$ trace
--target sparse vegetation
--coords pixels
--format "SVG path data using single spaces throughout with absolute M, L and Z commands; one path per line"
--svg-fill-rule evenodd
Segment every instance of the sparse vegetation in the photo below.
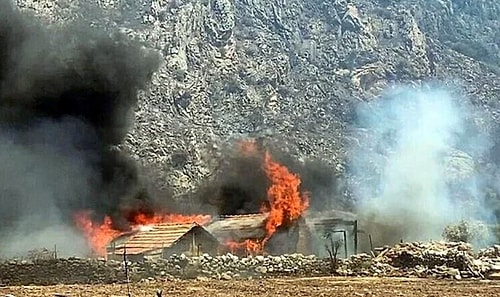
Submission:
M 463 242 L 482 245 L 480 244 L 487 243 L 491 240 L 491 233 L 488 228 L 489 227 L 482 222 L 478 221 L 464 220 L 464 219 L 454 224 L 450 224 L 445 227 L 443 231 L 443 238 L 448 241 L 455 242 Z
M 330 262 L 330 273 L 335 274 L 337 270 L 338 266 L 338 253 L 340 248 L 343 244 L 343 240 L 338 239 L 334 239 L 334 237 L 333 233 L 326 233 L 324 237 L 327 241 L 326 245 L 325 243 L 325 248 L 329 256 Z

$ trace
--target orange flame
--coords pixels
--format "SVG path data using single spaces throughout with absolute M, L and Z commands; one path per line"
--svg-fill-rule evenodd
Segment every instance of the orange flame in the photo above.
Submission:
M 78 211 L 74 216 L 74 220 L 77 226 L 84 234 L 90 246 L 95 253 L 101 256 L 105 255 L 105 246 L 114 238 L 122 233 L 112 227 L 112 221 L 109 216 L 105 216 L 103 223 L 99 224 L 94 223 L 91 219 L 91 211 Z
M 257 241 L 257 240 L 248 239 L 242 242 L 237 242 L 229 240 L 224 243 L 224 244 L 233 254 L 243 250 L 252 255 L 258 254 L 262 252 L 263 248 L 262 242 Z
M 265 225 L 266 236 L 261 241 L 253 239 L 248 239 L 241 243 L 229 241 L 225 243 L 229 249 L 236 250 L 245 248 L 249 253 L 262 252 L 264 246 L 267 242 L 280 227 L 289 225 L 302 216 L 309 206 L 309 196 L 305 193 L 300 192 L 301 181 L 299 176 L 290 172 L 287 167 L 273 160 L 270 153 L 266 150 L 264 158 L 264 170 L 271 184 L 267 191 L 267 203 L 261 207 L 261 212 L 269 214 L 268 215 Z M 254 140 L 240 142 L 239 146 L 243 154 L 248 155 L 257 154 L 257 147 Z
M 75 214 L 74 219 L 76 225 L 84 234 L 93 252 L 100 256 L 104 256 L 106 253 L 106 245 L 118 236 L 126 232 L 114 229 L 112 219 L 106 215 L 102 223 L 97 223 L 92 220 L 90 211 L 80 211 Z M 145 225 L 153 225 L 165 223 L 191 223 L 195 222 L 199 224 L 205 224 L 212 218 L 208 215 L 193 215 L 171 214 L 159 214 L 149 215 L 142 213 L 138 213 L 133 218 L 130 227 L 133 230 Z
M 133 221 L 133 226 L 142 225 L 152 225 L 168 223 L 178 223 L 178 224 L 195 222 L 202 225 L 209 222 L 211 219 L 211 215 L 200 215 L 202 214 L 194 215 L 172 214 L 159 214 L 149 215 L 142 213 L 138 213 L 140 214 L 135 215 Z
M 260 239 L 248 239 L 242 242 L 229 241 L 224 243 L 231 251 L 244 250 L 251 254 L 262 253 L 264 246 L 267 242 L 280 227 L 289 225 L 299 218 L 309 208 L 309 198 L 307 194 L 300 192 L 301 179 L 298 175 L 290 172 L 287 167 L 280 164 L 272 159 L 270 153 L 266 151 L 264 157 L 264 170 L 271 184 L 267 191 L 267 203 L 261 207 L 261 212 L 268 214 L 265 224 L 266 236 Z M 81 211 L 76 213 L 74 218 L 76 225 L 85 235 L 92 250 L 97 254 L 103 257 L 106 253 L 106 246 L 111 240 L 126 232 L 115 229 L 111 218 L 107 215 L 101 223 L 97 223 L 91 219 L 91 211 Z M 144 225 L 152 225 L 166 223 L 188 223 L 195 222 L 199 224 L 205 224 L 211 220 L 210 215 L 190 215 L 159 213 L 151 215 L 143 213 L 137 213 L 130 220 L 130 226 L 132 230 Z M 246 156 L 254 156 L 260 151 L 254 139 L 239 142 L 239 150 Z
M 309 208 L 309 198 L 307 194 L 300 192 L 300 186 L 301 182 L 300 177 L 296 174 L 289 172 L 288 168 L 274 161 L 267 151 L 265 157 L 264 166 L 267 176 L 271 182 L 271 186 L 268 188 L 267 195 L 269 204 L 268 209 L 269 214 L 266 223 L 266 236 L 263 243 L 268 241 L 279 227 L 288 225 L 299 218 Z

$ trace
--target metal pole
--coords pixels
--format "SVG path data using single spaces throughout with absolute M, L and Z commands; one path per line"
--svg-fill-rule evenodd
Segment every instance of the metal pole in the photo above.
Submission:
M 369 234 L 369 237 L 370 249 L 372 253 L 374 252 L 373 247 L 373 243 L 371 234 Z
M 123 258 L 124 262 L 124 266 L 126 278 L 127 288 L 127 293 L 128 297 L 131 297 L 130 286 L 129 284 L 130 282 L 128 268 L 128 264 L 126 250 L 126 245 L 124 245 Z

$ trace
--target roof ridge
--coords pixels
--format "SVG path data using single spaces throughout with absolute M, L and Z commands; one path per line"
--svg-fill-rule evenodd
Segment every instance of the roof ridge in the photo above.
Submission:
M 132 248 L 138 249 L 137 245 L 138 246 L 146 248 L 146 250 L 150 248 L 160 248 L 167 247 L 173 245 L 181 238 L 187 233 L 191 231 L 194 227 L 200 227 L 206 230 L 204 227 L 196 222 L 190 223 L 166 224 L 161 224 L 151 225 L 152 229 L 143 230 L 139 230 L 131 236 L 124 242 L 116 246 L 115 249 L 124 249 L 128 248 L 129 243 Z M 159 239 L 168 240 L 168 242 L 156 243 L 154 239 Z M 156 228 L 159 226 L 164 226 L 164 228 Z
M 251 214 L 243 214 L 227 215 L 221 215 L 218 217 L 222 218 L 226 218 L 241 217 L 245 217 L 260 216 L 264 216 L 267 214 L 263 213 L 253 213 Z

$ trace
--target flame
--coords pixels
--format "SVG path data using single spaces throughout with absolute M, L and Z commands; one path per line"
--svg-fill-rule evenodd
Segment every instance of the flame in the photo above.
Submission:
M 273 160 L 269 152 L 265 150 L 263 168 L 270 183 L 267 193 L 267 202 L 261 207 L 261 212 L 268 214 L 265 223 L 265 237 L 260 239 L 248 239 L 242 242 L 226 241 L 225 246 L 233 252 L 244 250 L 251 254 L 262 253 L 265 245 L 280 227 L 288 226 L 301 217 L 309 206 L 309 195 L 300 192 L 301 179 L 298 175 L 290 172 L 287 167 Z M 107 215 L 101 223 L 93 222 L 90 211 L 80 211 L 75 214 L 75 224 L 85 235 L 91 248 L 97 255 L 104 256 L 106 252 L 106 245 L 113 239 L 127 232 L 115 229 L 112 219 Z M 190 223 L 195 222 L 203 225 L 211 220 L 210 215 L 193 215 L 171 214 L 161 212 L 153 214 L 138 213 L 129 218 L 131 230 L 137 230 L 144 226 L 168 223 Z M 248 157 L 255 156 L 260 152 L 259 147 L 254 139 L 239 142 L 239 148 L 242 154 Z
M 195 222 L 202 225 L 209 222 L 211 219 L 211 215 L 200 215 L 202 214 L 194 215 L 172 214 L 159 214 L 149 215 L 142 213 L 138 213 L 140 214 L 135 215 L 133 219 L 133 225 L 137 226 L 138 225 L 152 225 L 168 223 L 178 223 L 178 224 Z
M 288 225 L 299 218 L 309 208 L 309 198 L 307 194 L 300 192 L 300 187 L 301 181 L 299 176 L 290 172 L 288 168 L 276 162 L 272 159 L 268 151 L 265 155 L 264 167 L 266 174 L 272 184 L 267 191 L 267 196 L 269 205 L 262 208 L 269 213 L 266 223 L 266 235 L 264 242 L 270 239 L 279 227 Z
M 90 246 L 95 253 L 101 256 L 106 254 L 105 246 L 114 238 L 123 233 L 114 229 L 112 221 L 110 217 L 106 216 L 101 224 L 97 224 L 91 220 L 91 211 L 78 211 L 74 216 L 74 220 L 77 226 L 84 234 Z
M 224 243 L 224 244 L 233 254 L 243 250 L 247 252 L 247 254 L 249 254 L 253 255 L 262 253 L 263 249 L 263 242 L 261 241 L 250 239 L 248 239 L 242 242 L 238 242 L 229 240 Z
M 97 223 L 91 219 L 91 211 L 80 211 L 75 214 L 74 219 L 76 225 L 84 234 L 93 252 L 100 256 L 105 256 L 106 252 L 106 245 L 118 236 L 127 232 L 115 229 L 112 220 L 109 216 L 105 216 L 102 223 Z M 137 213 L 132 219 L 130 223 L 130 228 L 133 230 L 141 229 L 145 226 L 167 223 L 175 223 L 179 224 L 186 223 L 191 223 L 195 222 L 199 224 L 204 224 L 210 221 L 211 217 L 208 215 L 193 215 L 171 214 L 164 214 L 162 213 L 150 215 L 143 213 Z
M 268 241 L 280 227 L 289 225 L 301 217 L 304 212 L 309 208 L 309 194 L 300 192 L 301 179 L 298 175 L 290 172 L 287 167 L 273 160 L 270 153 L 266 151 L 264 157 L 264 171 L 271 184 L 267 191 L 267 203 L 261 206 L 261 213 L 266 213 L 268 214 L 265 226 L 266 235 L 262 240 L 248 239 L 241 243 L 229 241 L 224 244 L 231 250 L 245 249 L 250 253 L 262 252 L 265 245 Z M 238 143 L 243 154 L 247 155 L 256 154 L 258 150 L 256 145 L 255 140 L 248 140 Z

